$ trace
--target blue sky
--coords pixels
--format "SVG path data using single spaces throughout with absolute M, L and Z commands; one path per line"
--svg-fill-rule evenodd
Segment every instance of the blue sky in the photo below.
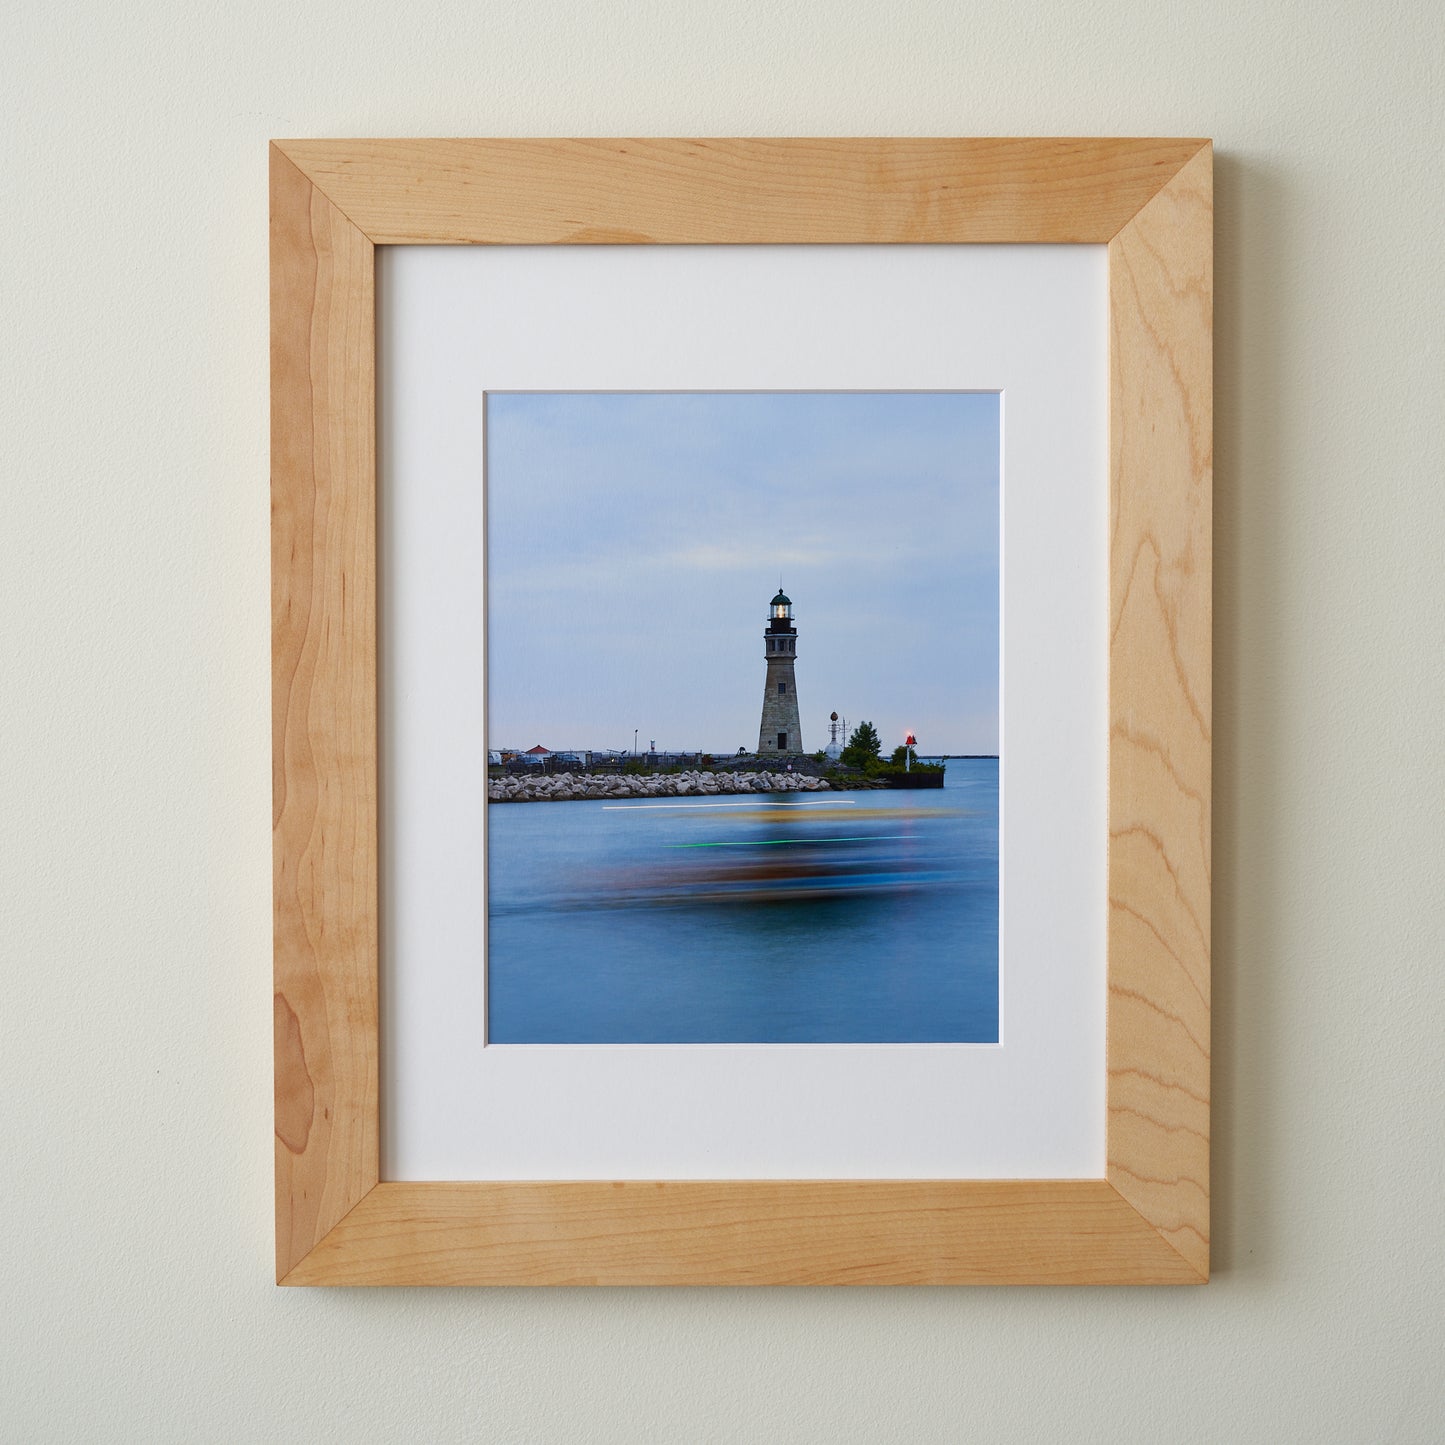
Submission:
M 999 397 L 991 393 L 491 393 L 486 401 L 489 746 L 630 749 L 636 727 L 642 748 L 731 752 L 757 744 L 765 667 L 762 637 L 768 604 L 780 580 L 793 603 L 798 635 L 796 672 L 804 745 L 811 752 L 826 745 L 829 712 L 875 723 L 889 751 L 912 727 L 923 752 L 997 752 L 999 589 Z

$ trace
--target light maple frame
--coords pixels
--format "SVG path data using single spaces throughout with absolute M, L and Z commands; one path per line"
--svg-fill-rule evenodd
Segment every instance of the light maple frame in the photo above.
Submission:
M 1052 1282 L 1191 1283 L 1208 1279 L 1212 369 L 1212 148 L 1203 140 L 320 141 L 279 141 L 271 147 L 271 206 L 276 1248 L 278 1281 L 289 1284 L 651 1284 Z M 1044 243 L 1108 244 L 1110 333 L 1110 557 L 1107 1122 L 1106 1177 L 1066 1181 L 380 1182 L 378 1135 L 378 902 L 374 247 L 389 244 Z

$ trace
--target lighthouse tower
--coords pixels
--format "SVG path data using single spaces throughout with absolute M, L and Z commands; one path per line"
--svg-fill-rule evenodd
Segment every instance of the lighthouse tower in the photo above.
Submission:
M 764 638 L 767 665 L 758 748 L 759 756 L 801 754 L 803 750 L 794 669 L 796 646 L 796 628 L 793 621 L 791 600 L 780 590 L 771 602 Z

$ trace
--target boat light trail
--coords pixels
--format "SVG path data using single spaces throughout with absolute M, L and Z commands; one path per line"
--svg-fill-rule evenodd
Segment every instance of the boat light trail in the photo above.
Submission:
M 647 811 L 679 809 L 757 808 L 761 807 L 784 808 L 796 808 L 826 806 L 856 806 L 856 800 L 838 799 L 823 799 L 792 803 L 761 803 L 755 798 L 749 801 L 721 803 L 681 803 L 659 804 L 645 803 L 623 804 L 603 804 L 603 810 L 628 810 Z

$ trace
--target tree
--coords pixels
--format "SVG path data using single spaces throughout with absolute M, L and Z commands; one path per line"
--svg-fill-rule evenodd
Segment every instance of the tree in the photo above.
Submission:
M 882 741 L 872 723 L 864 720 L 854 731 L 840 755 L 840 761 L 846 766 L 866 770 L 870 764 L 876 764 L 879 759 Z

